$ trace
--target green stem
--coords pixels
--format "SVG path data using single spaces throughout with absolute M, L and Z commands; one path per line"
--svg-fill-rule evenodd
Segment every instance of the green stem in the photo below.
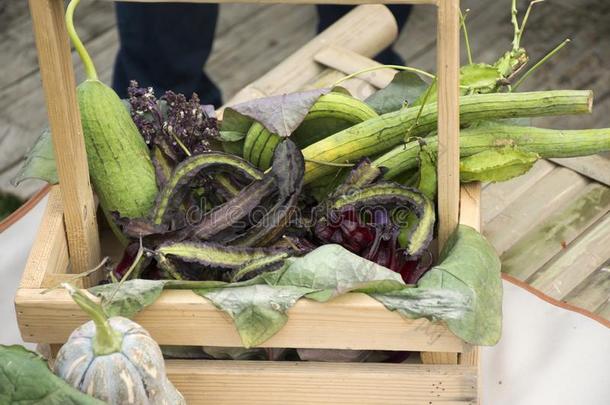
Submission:
M 100 305 L 95 302 L 86 295 L 80 290 L 67 283 L 61 284 L 70 294 L 72 298 L 82 310 L 86 312 L 95 324 L 96 329 L 93 341 L 93 351 L 96 356 L 101 356 L 111 354 L 120 351 L 122 342 L 122 336 L 117 332 L 113 330 L 108 321 L 107 317 L 104 313 Z
M 513 51 L 517 51 L 519 49 L 520 45 L 519 38 L 520 40 L 520 32 L 521 32 L 518 21 L 518 12 L 516 2 L 516 0 L 512 0 L 511 11 L 511 21 L 513 25 L 514 29 L 513 46 Z
M 411 67 L 404 66 L 398 65 L 382 65 L 378 66 L 374 66 L 369 68 L 366 68 L 348 75 L 334 83 L 332 87 L 334 87 L 350 79 L 369 72 L 384 69 L 392 69 L 406 71 L 410 71 L 433 79 L 437 77 L 436 76 L 423 70 Z
M 533 7 L 535 4 L 543 2 L 545 0 L 532 0 L 529 4 L 524 17 L 521 24 L 518 35 L 517 40 L 518 45 L 520 46 L 523 34 Z
M 364 157 L 377 155 L 383 153 L 400 144 L 403 140 L 405 132 L 418 120 L 417 125 L 412 129 L 411 136 L 425 136 L 437 128 L 438 109 L 436 102 L 427 104 L 419 114 L 420 107 L 416 106 L 384 114 L 378 117 L 372 118 L 336 133 L 303 149 L 306 164 L 305 183 L 309 183 L 326 175 L 333 173 L 336 169 L 327 165 L 317 164 L 313 160 L 334 163 L 354 162 Z M 501 93 L 479 94 L 460 97 L 460 121 L 463 126 L 471 122 L 507 118 L 546 116 L 587 113 L 591 112 L 592 95 L 590 91 L 559 90 L 553 91 L 522 93 Z
M 480 152 L 491 149 L 500 149 L 509 146 L 514 146 L 526 151 L 537 153 L 543 158 L 561 158 L 583 156 L 604 152 L 610 150 L 610 128 L 602 129 L 576 130 L 558 130 L 529 127 L 497 125 L 491 125 L 486 127 L 462 130 L 460 134 L 460 157 L 467 157 Z M 393 178 L 408 170 L 417 168 L 420 146 L 418 141 L 412 141 L 405 145 L 398 146 L 375 160 L 373 164 L 379 167 L 384 166 L 389 170 L 385 173 L 385 178 Z M 438 137 L 426 137 L 426 145 L 432 153 L 438 153 Z
M 571 40 L 569 38 L 565 40 L 546 55 L 527 71 L 512 87 L 512 91 L 516 90 L 528 77 L 547 61 L 557 53 L 568 44 Z
M 84 65 L 86 75 L 89 80 L 98 80 L 98 76 L 92 60 L 89 54 L 77 34 L 74 26 L 73 17 L 75 9 L 81 0 L 71 0 L 67 8 L 65 16 L 66 28 L 71 41 L 80 58 Z
M 467 54 L 468 62 L 471 66 L 473 64 L 473 60 L 472 55 L 469 39 L 469 36 L 466 24 L 466 17 L 468 13 L 469 9 L 468 11 L 467 9 L 465 14 L 463 14 L 460 9 L 460 21 L 464 37 L 466 49 Z

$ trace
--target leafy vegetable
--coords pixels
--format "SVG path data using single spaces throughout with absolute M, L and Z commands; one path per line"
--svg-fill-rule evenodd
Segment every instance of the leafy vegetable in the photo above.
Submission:
M 25 163 L 21 169 L 12 181 L 13 185 L 17 186 L 27 179 L 38 179 L 54 184 L 58 183 L 58 179 L 50 130 L 46 128 L 37 140 L 32 148 L 28 151 Z
M 420 76 L 412 72 L 406 71 L 401 71 L 396 73 L 390 84 L 384 88 L 376 92 L 367 98 L 365 102 L 371 106 L 377 113 L 382 114 L 399 110 L 404 106 L 413 104 L 428 88 L 428 84 L 420 78 Z
M 265 272 L 251 280 L 241 283 L 170 281 L 155 281 L 131 287 L 135 280 L 124 282 L 124 292 L 112 294 L 114 285 L 97 287 L 93 290 L 105 300 L 104 306 L 114 313 L 130 314 L 155 301 L 160 287 L 190 289 L 210 300 L 233 318 L 245 346 L 250 347 L 260 344 L 277 332 L 286 322 L 286 312 L 301 296 L 323 302 L 350 291 L 365 292 L 381 302 L 387 307 L 409 317 L 426 317 L 430 319 L 446 321 L 453 332 L 459 337 L 472 344 L 491 345 L 499 339 L 501 322 L 501 297 L 500 262 L 489 243 L 472 228 L 460 226 L 447 244 L 440 263 L 423 276 L 415 288 L 404 284 L 399 274 L 354 254 L 338 245 L 325 245 L 300 258 L 289 258 L 284 266 L 277 271 Z M 142 301 L 130 296 L 143 295 Z
M 233 142 L 238 141 L 244 138 L 253 121 L 258 121 L 271 132 L 282 137 L 288 137 L 300 124 L 319 97 L 332 91 L 328 88 L 286 94 L 256 99 L 225 108 L 225 110 L 220 132 L 222 140 Z
M 263 284 L 232 288 L 224 288 L 210 291 L 200 290 L 195 290 L 195 292 L 210 300 L 215 305 L 227 313 L 234 321 L 241 338 L 244 347 L 249 348 L 260 344 L 267 340 L 275 334 L 284 326 L 288 319 L 285 312 L 293 306 L 299 298 L 312 291 L 306 288 L 291 286 L 283 286 L 279 288 Z
M 121 285 L 115 284 L 108 284 L 96 286 L 89 289 L 90 292 L 102 299 L 102 307 L 107 317 L 120 316 L 131 318 L 141 310 L 155 301 L 160 295 L 166 282 L 157 280 L 151 280 L 135 279 Z
M 102 405 L 103 402 L 84 394 L 70 386 L 63 380 L 52 373 L 43 357 L 20 346 L 16 345 L 10 346 L 0 345 L 0 404 L 56 405 Z
M 471 297 L 471 307 L 465 316 L 447 321 L 449 328 L 457 335 L 469 343 L 484 345 L 493 345 L 498 342 L 501 332 L 502 294 L 501 264 L 493 246 L 478 232 L 472 228 L 464 225 L 459 225 L 457 229 L 447 242 L 440 257 L 440 264 L 436 266 L 422 278 L 418 284 L 419 288 L 441 288 L 461 292 Z

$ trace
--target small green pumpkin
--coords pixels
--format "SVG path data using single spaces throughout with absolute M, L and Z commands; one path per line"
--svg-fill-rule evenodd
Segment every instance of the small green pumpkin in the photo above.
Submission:
M 60 350 L 54 365 L 54 373 L 79 390 L 111 405 L 135 404 L 140 405 L 175 405 L 186 404 L 184 398 L 168 379 L 165 372 L 164 360 L 160 348 L 144 328 L 129 319 L 121 317 L 112 317 L 108 319 L 100 306 L 81 291 L 67 284 L 63 284 L 74 300 L 92 319 L 75 330 Z

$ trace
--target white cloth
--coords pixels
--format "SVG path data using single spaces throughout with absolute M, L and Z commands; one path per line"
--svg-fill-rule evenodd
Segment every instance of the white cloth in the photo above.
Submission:
M 46 196 L 23 217 L 0 234 L 0 251 L 2 255 L 0 262 L 0 344 L 23 344 L 17 325 L 14 304 L 14 299 L 30 250 L 32 246 L 45 209 L 48 196 Z M 35 345 L 26 345 L 31 349 Z
M 509 282 L 504 281 L 503 324 L 502 338 L 497 346 L 482 348 L 482 404 L 500 405 L 610 405 L 610 329 L 590 318 L 554 305 Z
M 482 349 L 482 405 L 610 405 L 610 329 L 585 316 L 553 305 L 509 282 L 504 280 L 503 335 L 499 345 Z M 26 215 L 0 235 L 0 248 L 3 254 L 0 266 L 0 344 L 22 343 L 17 326 L 13 301 L 26 260 L 40 222 L 47 199 L 45 197 Z

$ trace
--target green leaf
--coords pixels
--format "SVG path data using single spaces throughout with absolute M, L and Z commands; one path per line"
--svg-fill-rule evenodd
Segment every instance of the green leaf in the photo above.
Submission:
M 540 157 L 537 153 L 525 151 L 516 148 L 509 147 L 501 149 L 490 149 L 470 156 L 465 158 L 460 161 L 460 178 L 462 182 L 485 181 L 493 182 L 506 181 L 524 174 L 530 170 Z
M 244 347 L 248 348 L 259 345 L 267 340 L 279 331 L 286 324 L 288 317 L 285 312 L 290 308 L 304 295 L 312 291 L 311 289 L 292 286 L 275 287 L 263 284 L 240 287 L 231 287 L 213 290 L 195 290 L 194 292 L 208 299 L 216 306 L 227 313 L 234 321 L 241 338 Z
M 127 318 L 131 318 L 144 308 L 152 304 L 160 295 L 167 281 L 163 280 L 154 280 L 135 279 L 124 282 L 120 285 L 117 283 L 101 285 L 90 288 L 88 291 L 101 298 L 102 307 L 107 316 L 122 316 Z
M 397 290 L 406 287 L 400 275 L 386 268 L 352 253 L 339 245 L 329 244 L 320 247 L 300 258 L 292 259 L 290 265 L 274 280 L 266 279 L 270 283 L 277 286 L 294 286 L 317 290 L 306 297 L 320 301 L 325 301 L 342 294 L 352 291 L 358 291 L 371 293 Z
M 444 317 L 450 330 L 468 343 L 476 345 L 493 345 L 497 343 L 501 334 L 502 294 L 502 284 L 500 275 L 501 263 L 492 245 L 478 232 L 473 228 L 463 225 L 459 225 L 446 244 L 441 255 L 440 264 L 434 267 L 422 277 L 418 283 L 418 289 L 442 289 L 470 297 L 469 308 L 461 317 Z
M 12 179 L 12 184 L 16 186 L 25 180 L 30 179 L 38 179 L 43 180 L 51 184 L 58 184 L 58 178 L 50 130 L 45 129 L 27 155 L 24 165 L 14 179 Z
M 378 114 L 383 114 L 401 109 L 405 103 L 410 105 L 417 100 L 428 87 L 428 84 L 420 78 L 420 76 L 412 72 L 406 71 L 401 71 L 396 74 L 390 84 L 367 98 L 365 102 L 375 110 Z
M 43 357 L 20 346 L 16 345 L 10 346 L 0 345 L 0 404 L 44 405 L 91 405 L 104 404 L 100 401 L 80 392 L 52 373 Z
M 253 121 L 252 119 L 237 112 L 229 108 L 225 109 L 219 131 L 221 140 L 225 142 L 236 142 L 242 140 L 246 135 Z
M 494 91 L 498 83 L 502 78 L 502 77 L 499 71 L 496 67 L 486 64 L 472 64 L 463 66 L 460 70 L 460 84 L 469 88 L 462 90 L 468 92 L 473 91 L 477 93 L 486 93 Z

